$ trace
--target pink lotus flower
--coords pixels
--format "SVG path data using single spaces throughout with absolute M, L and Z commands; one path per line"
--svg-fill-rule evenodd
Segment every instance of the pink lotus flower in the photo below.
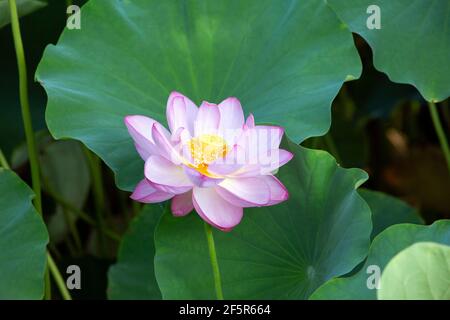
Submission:
M 184 216 L 195 208 L 197 212 L 206 222 L 223 231 L 229 231 L 241 221 L 244 207 L 254 207 L 275 205 L 288 199 L 288 191 L 273 173 L 292 158 L 292 153 L 278 148 L 284 132 L 280 126 L 256 126 L 252 114 L 245 120 L 242 108 L 238 99 L 230 97 L 219 104 L 203 102 L 199 108 L 188 98 L 177 92 L 172 92 L 168 100 L 166 114 L 170 131 L 153 119 L 139 115 L 132 115 L 125 117 L 125 123 L 131 136 L 134 140 L 137 151 L 145 162 L 144 178 L 136 187 L 130 198 L 143 203 L 154 203 L 172 199 L 171 208 L 174 216 Z

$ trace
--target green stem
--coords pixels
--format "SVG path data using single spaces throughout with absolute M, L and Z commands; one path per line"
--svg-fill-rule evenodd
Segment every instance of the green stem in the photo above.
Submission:
M 11 25 L 17 61 L 19 77 L 19 90 L 21 110 L 26 139 L 30 165 L 31 170 L 32 186 L 35 196 L 33 200 L 34 205 L 38 213 L 42 216 L 42 209 L 41 188 L 38 155 L 32 123 L 28 96 L 27 75 L 27 71 L 24 51 L 17 9 L 17 5 L 15 0 L 9 0 L 9 8 L 11 19 Z M 50 300 L 50 284 L 49 277 L 46 275 L 45 287 L 46 285 L 46 293 L 45 298 Z M 49 272 L 46 268 L 46 274 Z
M 44 277 L 44 284 L 45 282 L 44 291 L 45 289 L 44 296 L 44 300 L 51 300 L 52 294 L 51 286 L 50 273 L 48 266 L 46 266 Z M 47 254 L 49 254 L 48 251 Z
M 223 295 L 221 282 L 221 278 L 219 268 L 214 241 L 212 228 L 209 224 L 205 222 L 204 224 L 206 236 L 207 239 L 210 258 L 213 273 L 215 289 L 217 298 L 219 300 L 224 300 Z
M 10 169 L 10 167 L 1 149 L 0 150 L 0 166 L 6 169 Z
M 40 177 L 38 159 L 38 155 L 31 118 L 29 101 L 28 98 L 27 75 L 27 71 L 23 46 L 18 16 L 16 1 L 14 0 L 9 0 L 9 6 L 11 17 L 11 23 L 19 74 L 19 83 L 20 101 L 23 121 L 31 170 L 32 186 L 35 195 L 34 204 L 38 212 L 42 215 L 42 207 L 41 192 Z
M 99 231 L 99 245 L 101 253 L 105 254 L 106 250 L 105 245 L 104 232 L 105 222 L 104 224 L 105 205 L 105 198 L 103 190 L 103 181 L 101 171 L 101 164 L 100 159 L 86 148 L 84 148 L 85 155 L 87 157 L 92 179 L 95 206 L 96 210 L 96 216 L 97 224 Z
M 72 300 L 71 296 L 68 290 L 67 289 L 66 284 L 59 271 L 53 259 L 49 253 L 47 253 L 47 257 L 48 267 L 51 273 L 60 292 L 64 300 Z
M 450 174 L 450 152 L 448 143 L 444 132 L 440 122 L 438 112 L 435 103 L 431 102 L 428 103 L 428 104 L 430 112 L 434 127 L 440 143 L 442 151 L 443 151 L 447 164 L 448 169 Z

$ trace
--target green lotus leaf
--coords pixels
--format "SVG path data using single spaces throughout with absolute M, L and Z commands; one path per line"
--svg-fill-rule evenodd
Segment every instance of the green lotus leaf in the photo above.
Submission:
M 448 66 L 450 54 L 450 2 L 445 0 L 376 0 L 327 0 L 328 3 L 350 30 L 360 35 L 368 42 L 373 52 L 374 66 L 379 70 L 386 73 L 393 82 L 413 84 L 427 101 L 437 102 L 446 99 L 450 94 L 450 74 Z M 379 15 L 380 29 L 373 28 L 377 12 Z
M 330 125 L 330 105 L 345 80 L 359 77 L 361 64 L 349 30 L 342 26 L 334 13 L 324 1 L 232 0 L 205 1 L 201 0 L 177 1 L 142 0 L 128 1 L 111 0 L 107 1 L 89 1 L 82 9 L 81 30 L 65 30 L 56 46 L 48 46 L 35 76 L 48 93 L 46 120 L 51 133 L 57 138 L 69 137 L 80 140 L 101 157 L 116 173 L 119 187 L 130 191 L 142 176 L 143 163 L 139 158 L 123 123 L 124 116 L 131 114 L 147 115 L 165 124 L 166 102 L 170 92 L 176 90 L 188 96 L 198 104 L 203 100 L 217 103 L 231 95 L 240 99 L 247 113 L 253 113 L 257 121 L 282 125 L 293 140 L 300 142 L 308 137 L 325 134 Z
M 377 236 L 372 242 L 367 259 L 364 265 L 357 273 L 350 277 L 332 279 L 315 291 L 311 297 L 313 299 L 377 299 L 376 277 L 380 276 L 379 272 L 383 272 L 389 261 L 401 251 L 417 242 L 433 242 L 450 245 L 450 220 L 439 220 L 429 226 L 416 225 L 412 224 L 398 224 L 388 228 Z
M 31 201 L 33 194 L 30 188 L 12 171 L 0 168 L 0 258 L 0 272 L 1 276 L 0 287 L 0 299 L 42 299 L 44 292 L 44 275 L 46 263 L 46 246 L 48 242 L 48 236 L 45 224 L 32 205 Z
M 371 209 L 372 215 L 373 228 L 371 238 L 372 239 L 388 227 L 392 225 L 403 223 L 422 224 L 424 223 L 417 210 L 401 200 L 397 198 L 388 195 L 381 192 L 364 189 L 360 189 L 359 193 L 367 203 Z
M 413 300 L 429 300 L 433 299 L 438 300 L 450 300 L 450 246 L 429 242 L 419 242 L 407 248 L 396 255 L 387 265 L 383 272 L 381 279 L 380 289 L 378 292 L 378 299 L 385 300 Z
M 347 273 L 363 260 L 367 253 L 371 228 L 370 211 L 367 205 L 357 193 L 356 188 L 367 179 L 367 173 L 358 169 L 346 169 L 339 167 L 333 157 L 323 151 L 306 149 L 291 142 L 284 142 L 282 147 L 294 153 L 294 159 L 280 169 L 278 176 L 290 192 L 289 200 L 276 206 L 246 209 L 242 222 L 228 234 L 214 229 L 214 234 L 225 299 L 305 299 L 318 287 L 330 278 Z M 176 218 L 168 214 L 163 216 L 156 230 L 155 241 L 156 250 L 155 261 L 155 274 L 164 299 L 215 299 L 212 271 L 209 258 L 207 243 L 202 220 L 194 212 L 185 217 Z
M 429 242 L 420 242 L 412 245 L 399 253 L 388 263 L 383 272 L 381 279 L 380 288 L 378 292 L 378 298 L 382 300 L 432 300 L 450 300 L 450 246 Z

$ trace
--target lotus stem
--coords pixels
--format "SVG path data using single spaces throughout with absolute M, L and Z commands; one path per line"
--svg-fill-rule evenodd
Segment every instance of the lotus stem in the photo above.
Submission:
M 19 79 L 19 90 L 21 110 L 27 144 L 27 148 L 30 162 L 32 186 L 35 196 L 33 200 L 34 205 L 38 213 L 42 216 L 42 206 L 41 191 L 40 174 L 38 156 L 33 128 L 32 124 L 28 94 L 27 77 L 27 71 L 24 51 L 20 28 L 16 0 L 9 0 L 9 7 L 11 19 L 11 26 L 17 60 Z M 48 268 L 45 272 L 46 299 L 50 299 L 50 279 L 48 275 Z
M 431 102 L 428 102 L 429 109 L 433 124 L 441 146 L 441 148 L 446 160 L 449 173 L 450 173 L 450 152 L 448 142 L 446 138 L 445 134 L 439 119 L 439 116 L 435 103 Z
M 24 52 L 23 44 L 20 29 L 16 1 L 14 0 L 9 0 L 9 5 L 11 17 L 11 23 L 17 61 L 19 76 L 19 87 L 21 110 L 27 144 L 28 153 L 30 162 L 32 181 L 32 187 L 35 195 L 34 204 L 38 212 L 42 215 L 41 189 L 38 156 L 34 134 L 31 117 L 28 95 L 27 76 L 27 71 Z
M 72 300 L 72 298 L 68 290 L 67 289 L 66 284 L 59 271 L 51 255 L 47 251 L 47 259 L 48 267 L 51 273 L 60 292 L 64 300 Z
M 209 224 L 205 222 L 204 224 L 206 236 L 207 239 L 210 258 L 213 273 L 215 290 L 217 299 L 220 300 L 224 300 L 223 296 L 221 280 L 220 272 L 217 258 L 214 240 L 213 236 L 213 232 L 212 228 Z

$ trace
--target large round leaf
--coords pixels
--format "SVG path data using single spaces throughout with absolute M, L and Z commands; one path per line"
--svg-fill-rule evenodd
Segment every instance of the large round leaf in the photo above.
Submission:
M 364 265 L 359 272 L 352 276 L 347 278 L 337 278 L 329 281 L 318 289 L 311 297 L 313 299 L 377 299 L 377 288 L 372 286 L 378 271 L 382 272 L 390 260 L 401 251 L 414 243 L 428 241 L 450 245 L 450 220 L 440 220 L 429 226 L 425 226 L 409 224 L 400 224 L 389 227 L 375 238 L 371 245 L 367 259 Z M 369 290 L 368 281 L 371 285 Z
M 373 228 L 371 237 L 372 239 L 388 227 L 395 224 L 406 223 L 423 224 L 423 219 L 418 215 L 418 210 L 410 206 L 406 203 L 399 199 L 388 195 L 381 192 L 363 189 L 359 191 L 359 193 L 367 203 L 371 209 L 372 215 Z
M 380 233 L 387 228 L 393 225 L 403 223 L 423 224 L 423 221 L 417 210 L 401 200 L 381 192 L 365 189 L 360 189 L 358 192 L 367 203 L 369 205 L 372 215 L 372 221 L 373 227 L 371 235 L 371 241 Z M 350 276 L 360 271 L 364 263 L 362 263 L 345 276 Z
M 323 134 L 330 126 L 330 104 L 344 81 L 359 76 L 361 66 L 350 32 L 342 26 L 333 12 L 324 1 L 276 0 L 222 0 L 212 1 L 144 0 L 126 1 L 113 0 L 109 1 L 90 1 L 82 9 L 82 30 L 65 30 L 57 45 L 47 48 L 36 75 L 48 93 L 47 122 L 50 130 L 56 138 L 69 137 L 81 140 L 100 156 L 117 174 L 119 186 L 130 191 L 142 176 L 142 164 L 123 123 L 124 115 L 143 114 L 165 123 L 165 107 L 170 90 L 180 91 L 198 103 L 204 100 L 219 102 L 230 95 L 240 98 L 246 113 L 253 112 L 258 122 L 276 123 L 285 126 L 290 137 L 299 142 L 310 136 Z
M 416 299 L 425 300 L 450 300 L 450 246 L 427 242 L 415 244 L 402 251 L 391 260 L 386 267 L 382 275 L 378 298 L 384 300 Z
M 448 66 L 450 54 L 450 2 L 446 0 L 329 0 L 327 1 L 341 19 L 349 26 L 350 30 L 361 35 L 369 44 L 373 51 L 374 64 L 377 69 L 386 73 L 392 81 L 414 85 L 427 101 L 442 101 L 450 95 L 450 74 Z M 371 15 L 377 12 L 371 10 L 371 5 L 377 5 L 380 10 L 381 29 L 368 29 L 367 20 L 372 21 Z M 371 13 L 367 13 L 368 9 Z
M 117 263 L 111 267 L 108 273 L 108 295 L 109 299 L 161 299 L 161 294 L 155 279 L 153 264 L 155 251 L 154 242 L 154 230 L 159 219 L 162 213 L 162 209 L 156 205 L 148 205 L 134 218 L 122 240 L 119 250 Z
M 44 274 L 46 263 L 46 246 L 48 242 L 48 235 L 44 223 L 32 205 L 31 201 L 33 194 L 31 190 L 16 174 L 9 170 L 0 169 L 0 273 L 1 277 L 0 286 L 0 299 L 42 299 L 44 291 Z
M 294 153 L 294 159 L 280 170 L 279 176 L 290 192 L 289 200 L 277 206 L 247 209 L 241 223 L 229 233 L 214 230 L 220 269 L 223 278 L 224 296 L 229 299 L 305 299 L 319 286 L 329 279 L 349 272 L 366 256 L 371 232 L 370 210 L 355 190 L 368 176 L 360 169 L 346 169 L 339 167 L 331 156 L 323 151 L 305 149 L 292 143 L 287 143 L 282 147 Z M 206 239 L 201 219 L 194 213 L 187 217 L 175 218 L 170 215 L 163 216 L 156 230 L 156 244 L 155 267 L 156 277 L 164 298 L 175 299 L 210 299 L 215 298 L 213 280 Z

